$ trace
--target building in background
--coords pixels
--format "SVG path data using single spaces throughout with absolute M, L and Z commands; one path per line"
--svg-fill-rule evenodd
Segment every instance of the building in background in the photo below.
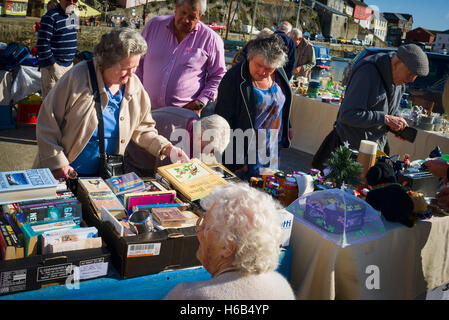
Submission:
M 448 30 L 441 32 L 436 35 L 436 38 L 433 45 L 433 51 L 439 53 L 444 54 L 448 54 L 449 52 L 449 28 Z
M 353 13 L 352 17 L 354 18 L 354 21 L 364 28 L 369 30 L 370 26 L 373 12 L 372 8 L 362 1 L 354 0 L 348 0 L 348 5 L 353 8 Z
M 436 32 L 420 27 L 417 28 L 412 30 L 406 33 L 406 39 L 408 42 L 412 42 L 426 44 L 432 44 L 435 40 L 436 36 Z
M 385 12 L 382 13 L 388 24 L 387 27 L 388 28 L 387 33 L 386 41 L 390 41 L 393 46 L 400 46 L 406 38 L 407 32 L 411 31 L 413 23 L 413 18 L 411 14 Z
M 28 1 L 29 0 L 0 0 L 2 4 L 1 15 L 12 16 L 21 16 L 25 17 L 27 15 Z
M 131 8 L 137 6 L 144 5 L 151 2 L 162 1 L 166 1 L 164 0 L 116 0 L 117 5 L 123 8 Z
M 387 31 L 387 27 L 388 23 L 386 19 L 383 16 L 377 9 L 377 7 L 372 7 L 371 9 L 373 10 L 372 17 L 369 30 L 370 29 L 376 37 L 383 41 L 386 41 Z

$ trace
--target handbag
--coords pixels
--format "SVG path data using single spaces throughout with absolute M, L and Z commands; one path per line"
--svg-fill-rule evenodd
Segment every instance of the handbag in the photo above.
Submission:
M 104 127 L 103 116 L 101 106 L 101 101 L 96 77 L 95 72 L 94 65 L 92 60 L 88 60 L 87 62 L 89 70 L 89 73 L 93 91 L 98 122 L 99 146 L 100 151 L 99 154 L 100 161 L 99 168 L 99 175 L 104 179 L 108 179 L 114 176 L 121 175 L 123 174 L 123 155 L 116 154 L 110 155 L 105 152 L 104 133 Z

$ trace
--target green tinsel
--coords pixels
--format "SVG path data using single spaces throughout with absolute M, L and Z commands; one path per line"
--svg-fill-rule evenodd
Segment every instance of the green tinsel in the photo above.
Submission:
M 347 146 L 343 145 L 338 147 L 332 152 L 330 157 L 327 162 L 328 166 L 331 171 L 325 178 L 336 184 L 337 188 L 341 187 L 343 183 L 352 185 L 356 185 L 360 183 L 360 176 L 362 172 L 362 167 L 360 163 L 352 159 L 351 158 L 351 151 Z

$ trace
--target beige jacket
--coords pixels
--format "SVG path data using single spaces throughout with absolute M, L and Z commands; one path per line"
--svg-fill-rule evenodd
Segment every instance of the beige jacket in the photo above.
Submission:
M 87 63 L 81 62 L 68 71 L 55 85 L 43 102 L 38 117 L 36 132 L 38 147 L 38 153 L 33 165 L 34 168 L 47 167 L 51 170 L 59 169 L 72 163 L 86 146 L 98 125 L 93 93 L 90 82 Z M 126 147 L 131 139 L 138 145 L 143 147 L 150 153 L 162 159 L 166 156 L 160 156 L 161 149 L 170 143 L 167 139 L 159 135 L 155 127 L 155 122 L 151 115 L 150 99 L 137 76 L 133 75 L 126 85 L 119 116 L 119 148 L 118 153 L 123 155 Z M 96 76 L 100 93 L 102 110 L 107 106 L 108 100 L 102 75 L 95 63 Z

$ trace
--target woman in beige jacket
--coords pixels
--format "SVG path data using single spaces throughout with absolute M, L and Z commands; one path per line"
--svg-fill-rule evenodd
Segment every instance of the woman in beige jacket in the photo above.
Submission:
M 104 35 L 94 50 L 94 63 L 103 113 L 105 132 L 105 147 L 108 154 L 123 154 L 128 143 L 132 140 L 151 154 L 162 159 L 170 155 L 172 160 L 188 161 L 188 158 L 182 150 L 174 146 L 165 138 L 158 134 L 150 111 L 151 107 L 149 97 L 138 78 L 134 73 L 142 55 L 146 52 L 147 44 L 137 31 L 127 28 L 121 28 Z M 98 138 L 97 129 L 98 123 L 92 86 L 86 61 L 75 66 L 62 77 L 44 100 L 39 113 L 36 132 L 38 145 L 38 152 L 33 167 L 49 167 L 56 179 L 67 179 L 77 172 L 83 175 L 97 175 L 99 166 Z

